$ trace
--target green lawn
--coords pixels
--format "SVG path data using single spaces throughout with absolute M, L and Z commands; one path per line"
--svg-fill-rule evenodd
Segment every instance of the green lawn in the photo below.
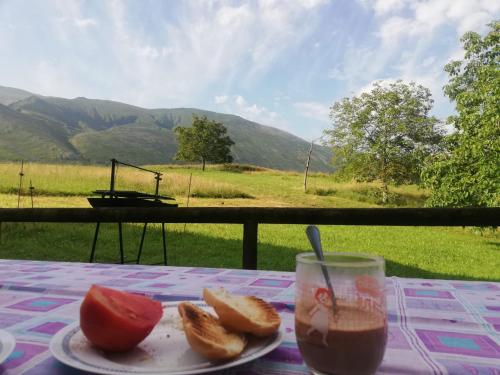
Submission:
M 385 256 L 387 275 L 410 277 L 480 280 L 500 280 L 499 238 L 497 233 L 489 231 L 479 232 L 469 228 L 331 226 L 320 226 L 324 247 L 331 251 L 345 251 L 366 252 Z M 372 195 L 375 185 L 334 183 L 329 176 L 319 174 L 311 176 L 308 195 L 303 192 L 302 174 L 272 171 L 235 173 L 212 168 L 205 172 L 193 169 L 160 167 L 166 172 L 166 181 L 177 181 L 177 186 L 165 186 L 167 191 L 173 192 L 181 206 L 186 205 L 187 183 L 191 172 L 199 190 L 212 194 L 218 198 L 190 198 L 190 206 L 291 206 L 314 207 L 377 207 Z M 75 261 L 88 261 L 95 225 L 83 224 L 3 223 L 0 247 L 0 258 Z M 241 268 L 242 225 L 188 224 L 184 230 L 184 224 L 167 224 L 168 262 L 173 265 Z M 85 197 L 92 189 L 106 187 L 108 167 L 61 166 L 29 165 L 27 169 L 45 192 L 43 196 L 35 195 L 35 207 L 88 207 Z M 304 225 L 259 225 L 258 268 L 293 271 L 295 266 L 295 254 L 309 250 Z M 116 262 L 118 258 L 117 224 L 103 224 L 97 248 L 97 262 Z M 162 249 L 159 225 L 150 225 L 143 253 L 142 263 L 150 264 L 162 262 Z M 142 225 L 128 224 L 124 228 L 126 259 L 134 260 L 139 243 Z M 16 179 L 11 176 L 0 181 L 0 207 L 17 207 L 17 195 L 10 193 L 15 191 Z M 419 206 L 427 193 L 411 186 L 392 189 L 409 206 Z M 144 190 L 148 183 L 121 170 L 125 188 L 136 186 Z M 217 192 L 240 191 L 254 198 L 248 199 L 230 199 L 216 195 Z M 17 173 L 16 165 L 0 164 L 0 172 Z M 21 206 L 26 207 L 30 205 L 29 197 L 22 197 Z M 329 193 L 314 194 L 317 188 Z M 66 177 L 57 176 L 57 170 Z

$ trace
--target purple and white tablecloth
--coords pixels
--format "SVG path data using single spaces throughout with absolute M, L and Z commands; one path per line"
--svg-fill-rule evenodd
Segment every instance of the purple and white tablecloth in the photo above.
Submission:
M 295 341 L 294 326 L 294 273 L 280 272 L 158 266 L 91 264 L 8 260 L 0 260 L 0 327 L 12 333 L 17 341 L 16 349 L 0 367 L 0 375 L 21 374 L 51 375 L 66 374 L 84 374 L 57 362 L 48 351 L 49 340 L 57 331 L 78 319 L 80 302 L 90 285 L 94 283 L 119 289 L 147 294 L 160 301 L 169 301 L 201 299 L 201 288 L 222 286 L 234 293 L 255 295 L 273 302 L 282 316 L 285 339 L 280 347 L 263 358 L 226 372 L 228 374 L 307 374 Z M 500 283 L 392 278 L 387 279 L 389 322 L 389 339 L 384 361 L 379 370 L 379 374 L 500 374 Z

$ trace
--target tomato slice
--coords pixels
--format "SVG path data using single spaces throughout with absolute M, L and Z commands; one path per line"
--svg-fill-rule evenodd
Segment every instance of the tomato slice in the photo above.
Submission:
M 161 303 L 144 296 L 137 295 L 100 286 L 94 284 L 87 293 L 80 308 L 80 326 L 84 335 L 92 344 L 101 349 L 114 352 L 130 350 L 146 338 L 161 318 L 163 313 Z

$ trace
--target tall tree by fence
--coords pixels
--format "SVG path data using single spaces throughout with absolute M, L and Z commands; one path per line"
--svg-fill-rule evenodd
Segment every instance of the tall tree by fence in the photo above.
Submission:
M 457 115 L 448 117 L 448 121 L 455 128 L 455 132 L 447 138 L 448 151 L 432 159 L 432 164 L 423 170 L 422 178 L 425 186 L 431 189 L 431 196 L 427 203 L 430 206 L 456 207 L 477 206 L 500 206 L 500 21 L 491 22 L 489 33 L 484 37 L 474 32 L 468 32 L 461 39 L 465 53 L 464 60 L 452 61 L 444 67 L 451 78 L 444 88 L 445 94 L 456 103 Z
M 345 98 L 333 104 L 330 116 L 333 123 L 333 129 L 324 131 L 333 152 L 333 163 L 340 174 L 361 181 L 372 181 L 377 180 L 381 182 L 382 202 L 386 203 L 388 199 L 388 184 L 414 183 L 419 181 L 422 163 L 425 158 L 439 150 L 443 132 L 437 119 L 429 114 L 433 104 L 429 89 L 412 82 L 408 84 L 399 81 L 388 84 L 378 81 L 370 91 L 351 98 Z

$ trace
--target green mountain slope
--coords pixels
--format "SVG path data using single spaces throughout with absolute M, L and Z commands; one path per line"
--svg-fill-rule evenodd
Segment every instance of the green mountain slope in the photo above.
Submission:
M 106 162 L 113 157 L 119 160 L 131 162 L 137 164 L 152 164 L 171 163 L 177 147 L 173 133 L 169 130 L 157 128 L 139 127 L 132 125 L 123 125 L 125 126 L 115 127 L 99 132 L 87 132 L 78 134 L 71 138 L 71 142 L 74 146 L 81 154 L 83 158 L 93 163 L 99 163 Z
M 48 120 L 35 119 L 30 116 L 20 113 L 6 106 L 0 105 L 0 160 L 17 160 L 62 161 L 77 160 L 81 159 L 79 153 L 69 142 L 67 133 L 61 125 L 52 121 Z
M 228 133 L 235 143 L 231 150 L 235 162 L 252 164 L 277 169 L 302 170 L 309 146 L 307 142 L 300 138 L 275 128 L 261 125 L 234 115 L 224 114 L 192 108 L 162 109 L 146 109 L 118 102 L 80 98 L 71 99 L 37 96 L 32 95 L 21 99 L 3 108 L 11 115 L 0 118 L 0 128 L 19 129 L 19 135 L 10 139 L 10 144 L 15 145 L 22 139 L 38 138 L 44 142 L 30 146 L 37 151 L 30 155 L 28 145 L 24 146 L 23 158 L 30 160 L 56 161 L 63 160 L 78 160 L 96 163 L 106 163 L 112 157 L 138 164 L 172 163 L 177 146 L 173 130 L 175 126 L 190 126 L 194 114 L 222 122 L 228 128 Z M 330 151 L 318 145 L 315 149 L 311 163 L 311 170 L 324 171 L 329 170 Z M 0 160 L 20 159 L 19 153 L 0 150 Z M 45 144 L 50 141 L 54 144 L 50 151 L 44 154 Z M 5 94 L 8 88 L 2 88 Z

